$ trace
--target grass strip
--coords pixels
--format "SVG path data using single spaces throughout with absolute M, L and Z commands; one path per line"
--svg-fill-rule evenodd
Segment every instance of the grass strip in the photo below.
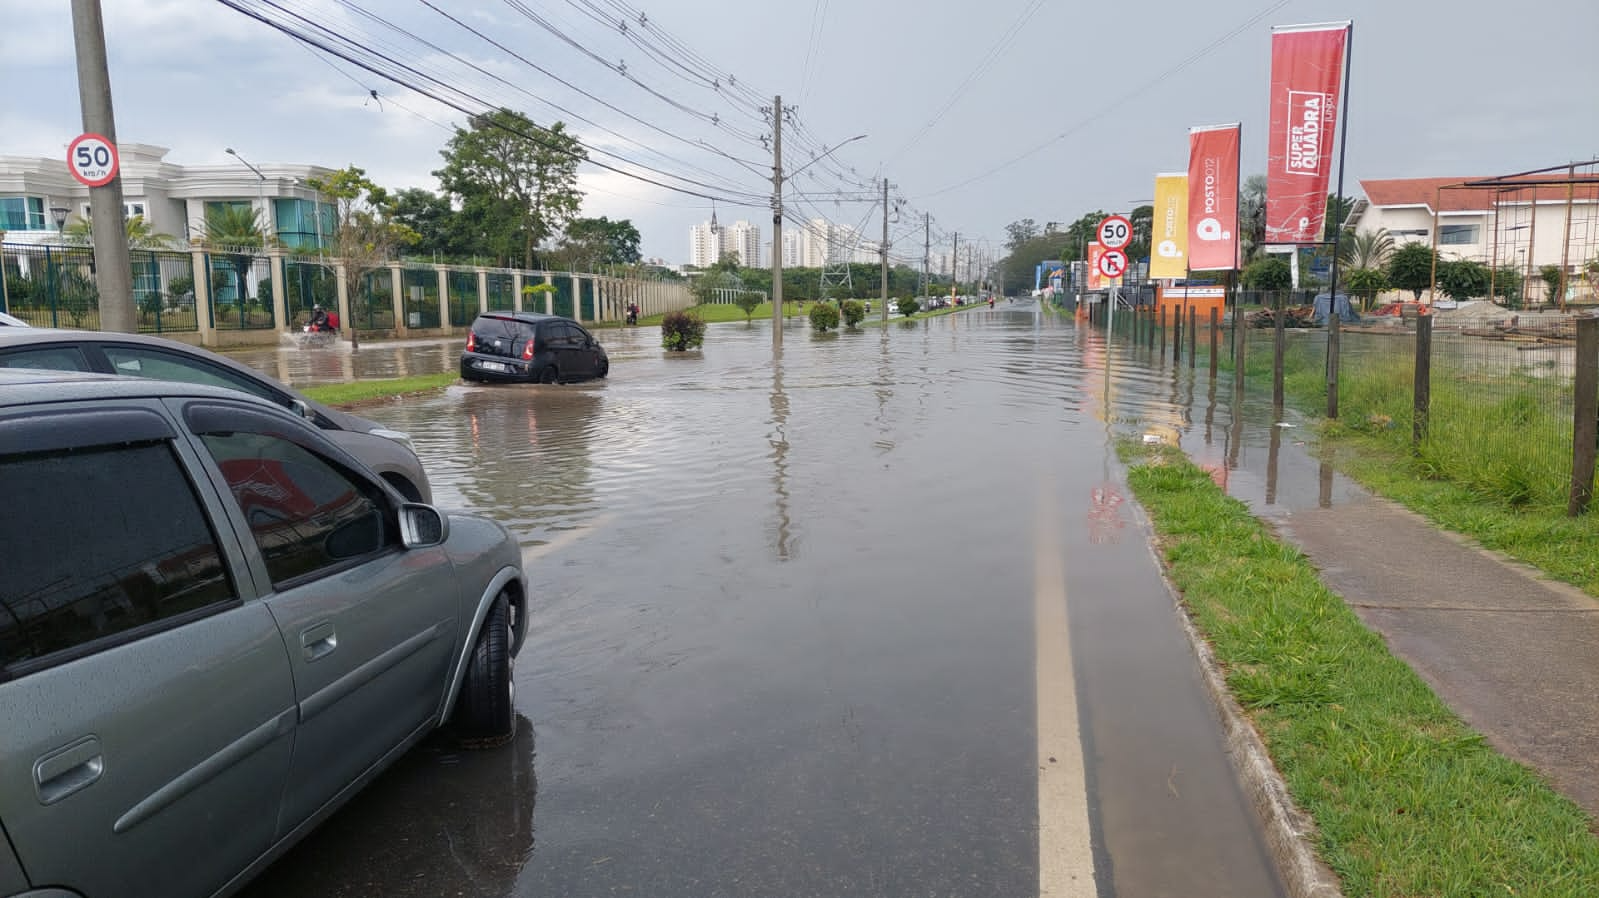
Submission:
M 359 405 L 391 397 L 412 395 L 439 391 L 459 381 L 459 374 L 453 371 L 436 374 L 418 375 L 392 379 L 366 380 L 306 387 L 300 391 L 309 398 L 330 406 Z
M 1243 504 L 1225 495 L 1206 473 L 1172 448 L 1125 445 L 1123 455 L 1138 462 L 1129 472 L 1130 487 L 1152 518 L 1169 572 L 1197 626 L 1214 648 L 1229 688 L 1249 715 L 1294 797 L 1319 825 L 1319 853 L 1341 879 L 1347 898 L 1480 898 L 1493 895 L 1523 898 L 1589 898 L 1599 894 L 1599 845 L 1582 810 L 1549 788 L 1535 773 L 1497 753 L 1463 723 L 1323 583 L 1304 555 L 1275 539 Z

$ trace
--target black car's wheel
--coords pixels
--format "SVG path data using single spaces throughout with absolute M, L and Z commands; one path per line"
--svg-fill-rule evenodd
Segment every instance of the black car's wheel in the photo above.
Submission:
M 600 360 L 596 369 L 596 376 L 601 379 L 608 377 L 609 365 L 608 360 Z
M 477 747 L 487 747 L 502 744 L 514 736 L 514 688 L 512 655 L 511 609 L 508 596 L 502 593 L 494 601 L 480 629 L 470 658 L 452 719 L 453 724 L 465 744 Z
M 539 383 L 544 384 L 555 384 L 559 382 L 559 373 L 557 367 L 552 364 L 547 366 L 540 372 L 539 379 Z

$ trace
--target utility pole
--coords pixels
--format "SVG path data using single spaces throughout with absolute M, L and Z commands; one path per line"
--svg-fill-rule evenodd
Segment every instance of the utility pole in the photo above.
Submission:
M 775 95 L 772 109 L 774 162 L 773 167 L 773 192 L 772 201 L 773 221 L 772 298 L 773 342 L 774 356 L 780 353 L 782 345 L 783 306 L 782 255 L 782 224 L 783 220 L 781 131 L 783 112 L 780 95 Z
M 951 276 L 952 282 L 950 295 L 953 302 L 953 297 L 957 295 L 958 291 L 959 269 L 958 253 L 959 245 L 959 235 L 956 231 L 953 236 L 951 259 Z
M 888 318 L 888 283 L 889 214 L 888 203 L 889 182 L 885 176 L 882 183 L 882 241 L 880 245 L 881 277 L 880 302 L 881 300 L 880 321 L 886 324 Z
M 101 329 L 133 334 L 137 326 L 131 292 L 131 266 L 124 220 L 123 188 L 120 173 L 105 186 L 90 188 L 91 221 L 98 220 L 101 226 L 93 241 L 93 247 Z M 84 131 L 102 136 L 113 145 L 117 144 L 100 0 L 72 0 L 71 6 L 82 119 Z
M 924 254 L 921 283 L 921 295 L 926 296 L 930 277 L 930 213 L 924 213 Z

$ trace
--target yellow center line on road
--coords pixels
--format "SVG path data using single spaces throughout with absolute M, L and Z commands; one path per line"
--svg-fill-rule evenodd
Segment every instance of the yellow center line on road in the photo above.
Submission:
M 1041 484 L 1035 529 L 1035 658 L 1036 664 L 1039 878 L 1039 894 L 1048 898 L 1095 898 L 1097 893 L 1088 809 L 1087 787 L 1072 666 L 1066 603 L 1065 568 L 1057 514 L 1050 503 L 1057 494 L 1053 483 Z
M 567 547 L 579 539 L 592 534 L 602 529 L 610 523 L 614 516 L 608 513 L 595 516 L 583 526 L 562 532 L 544 544 L 523 549 L 522 556 L 524 564 L 538 560 Z

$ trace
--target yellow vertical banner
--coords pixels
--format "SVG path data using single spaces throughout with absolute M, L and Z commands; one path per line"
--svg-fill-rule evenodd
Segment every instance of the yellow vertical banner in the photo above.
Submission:
M 1148 276 L 1153 279 L 1186 277 L 1188 273 L 1188 179 L 1187 173 L 1169 173 L 1156 175 L 1152 229 L 1150 244 L 1150 266 Z

